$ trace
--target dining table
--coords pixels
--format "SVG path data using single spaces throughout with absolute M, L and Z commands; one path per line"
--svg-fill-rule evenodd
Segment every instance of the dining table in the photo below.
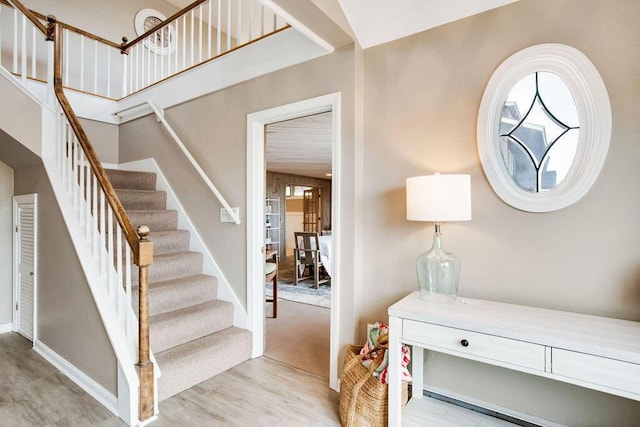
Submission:
M 333 265 L 332 258 L 333 244 L 332 235 L 322 235 L 318 236 L 318 240 L 320 255 L 320 259 L 327 273 L 331 277 L 333 277 Z

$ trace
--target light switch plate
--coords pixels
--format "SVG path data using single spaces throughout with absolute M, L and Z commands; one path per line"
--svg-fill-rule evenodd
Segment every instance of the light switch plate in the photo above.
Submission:
M 221 223 L 230 222 L 234 222 L 234 221 L 230 213 L 223 207 L 224 208 L 220 208 L 220 221 Z M 232 209 L 239 218 L 239 207 L 232 207 Z

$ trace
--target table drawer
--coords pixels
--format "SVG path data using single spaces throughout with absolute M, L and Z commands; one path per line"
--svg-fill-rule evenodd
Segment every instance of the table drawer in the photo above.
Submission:
M 490 360 L 482 360 L 489 363 L 491 360 L 541 371 L 545 370 L 545 346 L 526 342 L 453 328 L 409 320 L 403 320 L 403 339 L 435 347 L 440 351 L 445 350 L 452 354 L 458 354 L 464 357 Z
M 640 394 L 640 365 L 583 353 L 552 348 L 552 373 L 557 375 L 619 390 Z

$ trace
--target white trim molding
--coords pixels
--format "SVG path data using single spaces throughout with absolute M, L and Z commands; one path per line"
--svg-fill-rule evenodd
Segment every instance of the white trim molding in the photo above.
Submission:
M 5 324 L 1 324 L 0 327 L 0 334 L 8 333 L 13 331 L 13 323 L 7 323 Z
M 72 364 L 58 354 L 42 342 L 38 340 L 34 340 L 34 350 L 47 361 L 100 403 L 107 409 L 115 415 L 117 415 L 118 402 L 116 396 L 107 390 Z
M 253 335 L 253 348 L 252 357 L 260 357 L 264 351 L 265 326 L 264 319 L 264 245 L 265 163 L 265 125 L 321 112 L 332 111 L 332 217 L 334 268 L 331 291 L 330 362 L 329 382 L 331 389 L 339 390 L 338 372 L 340 317 L 340 297 L 343 292 L 341 266 L 340 262 L 341 238 L 341 149 L 340 131 L 341 127 L 340 93 L 337 92 L 249 114 L 247 118 L 247 298 L 248 321 Z
M 560 44 L 541 44 L 524 49 L 511 56 L 498 67 L 491 77 L 484 92 L 479 110 L 477 126 L 477 141 L 480 158 L 486 176 L 497 195 L 506 203 L 520 210 L 531 212 L 546 212 L 558 210 L 573 204 L 586 195 L 597 179 L 606 159 L 610 141 L 612 124 L 611 106 L 605 85 L 596 68 L 584 54 L 575 48 Z M 544 71 L 556 74 L 565 82 L 575 101 L 580 125 L 580 131 L 575 159 L 564 180 L 556 187 L 547 191 L 534 193 L 525 191 L 515 183 L 506 168 L 499 145 L 499 128 L 502 109 L 511 89 L 521 78 L 538 71 Z

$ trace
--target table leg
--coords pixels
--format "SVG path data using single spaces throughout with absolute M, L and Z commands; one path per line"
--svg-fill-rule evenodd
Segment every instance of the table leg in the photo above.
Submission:
M 424 349 L 420 347 L 414 345 L 412 348 L 412 375 L 413 379 L 412 384 L 412 398 L 416 398 L 420 399 L 423 397 L 424 381 L 423 375 Z

